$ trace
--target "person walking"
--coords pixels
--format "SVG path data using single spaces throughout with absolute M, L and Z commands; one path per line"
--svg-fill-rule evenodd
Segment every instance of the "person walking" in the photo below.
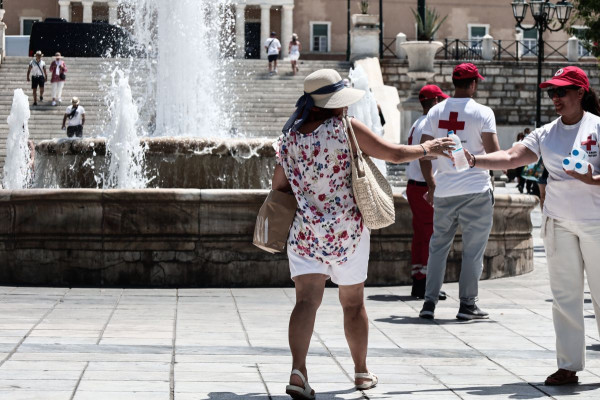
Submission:
M 329 68 L 313 72 L 304 79 L 304 94 L 298 101 L 296 110 L 285 125 L 277 144 L 277 163 L 272 182 L 273 190 L 292 191 L 299 205 L 288 237 L 287 248 L 291 277 L 295 284 L 296 302 L 289 322 L 289 343 L 292 356 L 292 371 L 286 392 L 295 399 L 315 399 L 315 393 L 308 382 L 306 359 L 318 309 L 322 300 L 327 278 L 339 286 L 339 298 L 343 309 L 345 333 L 355 367 L 355 384 L 357 389 L 366 390 L 375 386 L 379 380 L 367 369 L 368 320 L 364 304 L 364 283 L 367 277 L 370 246 L 370 232 L 364 225 L 352 191 L 351 165 L 349 143 L 342 118 L 347 107 L 360 99 L 365 92 L 346 87 L 338 72 Z M 395 163 L 412 160 L 431 154 L 442 155 L 453 145 L 449 139 L 435 139 L 419 145 L 397 145 L 385 141 L 356 119 L 351 121 L 360 149 L 366 154 Z
M 40 102 L 43 101 L 44 87 L 47 77 L 46 64 L 42 59 L 43 55 L 41 51 L 38 50 L 35 54 L 35 58 L 31 61 L 30 61 L 27 73 L 27 82 L 31 81 L 32 85 L 33 95 L 34 101 L 33 106 L 37 106 L 37 88 L 40 87 Z
M 51 63 L 50 68 L 51 74 L 52 96 L 52 106 L 60 105 L 62 102 L 62 93 L 64 85 L 66 80 L 66 76 L 67 68 L 62 56 L 58 51 L 55 55 L 55 60 Z
M 575 66 L 568 66 L 558 70 L 553 77 L 539 85 L 548 92 L 559 118 L 535 130 L 522 141 L 508 150 L 484 156 L 466 153 L 471 167 L 498 169 L 515 167 L 532 163 L 542 157 L 548 171 L 547 188 L 543 209 L 541 232 L 544 242 L 553 301 L 552 309 L 555 332 L 558 370 L 546 378 L 545 385 L 560 385 L 578 382 L 577 372 L 585 369 L 585 340 L 583 307 L 584 293 L 584 272 L 587 277 L 599 331 L 600 329 L 600 270 L 597 265 L 600 255 L 600 175 L 599 137 L 600 133 L 600 106 L 597 95 L 591 87 L 586 72 Z M 585 174 L 563 170 L 563 159 L 569 156 L 573 148 L 585 150 L 590 166 Z
M 80 104 L 80 100 L 76 97 L 72 97 L 72 105 L 68 106 L 65 114 L 63 118 L 62 129 L 64 130 L 68 118 L 67 136 L 70 138 L 74 136 L 81 139 L 83 132 L 83 127 L 85 123 L 85 109 Z
M 482 319 L 488 318 L 488 314 L 477 307 L 478 284 L 483 268 L 483 256 L 492 226 L 493 216 L 493 195 L 489 172 L 480 170 L 457 171 L 451 160 L 440 159 L 435 161 L 437 170 L 434 178 L 430 161 L 422 161 L 421 166 L 425 181 L 434 183 L 428 188 L 428 201 L 434 205 L 434 228 L 429 247 L 429 257 L 427 267 L 425 302 L 419 315 L 423 318 L 432 319 L 444 279 L 448 254 L 458 226 L 462 228 L 462 261 L 459 282 L 460 305 L 456 318 L 464 320 Z M 478 103 L 472 98 L 477 90 L 479 81 L 485 79 L 480 75 L 476 66 L 470 63 L 464 63 L 455 67 L 451 78 L 455 87 L 454 96 L 435 106 L 428 112 L 427 120 L 422 133 L 422 141 L 446 137 L 451 130 L 460 138 L 463 147 L 476 154 L 492 153 L 499 150 L 494 113 L 491 109 Z
M 271 32 L 270 38 L 266 41 L 264 46 L 268 56 L 268 67 L 270 75 L 277 74 L 277 61 L 281 48 L 281 44 L 277 37 L 276 32 Z
M 299 71 L 297 64 L 300 56 L 301 44 L 296 33 L 292 34 L 292 39 L 289 44 L 289 56 L 291 64 L 293 76 Z
M 434 180 L 427 182 L 421 170 L 420 161 L 426 158 L 410 161 L 406 170 L 407 182 L 406 194 L 412 213 L 412 219 L 413 235 L 411 247 L 411 273 L 412 283 L 411 296 L 418 298 L 424 298 L 429 250 L 429 241 L 433 232 L 433 207 L 426 199 L 428 188 L 435 186 Z M 427 121 L 427 114 L 431 108 L 449 97 L 437 85 L 426 85 L 419 91 L 419 100 L 423 109 L 423 115 L 417 119 L 411 128 L 408 140 L 408 145 L 419 144 L 421 141 L 422 131 Z M 445 293 L 440 292 L 440 299 L 446 299 Z M 431 173 L 426 175 L 431 178 Z

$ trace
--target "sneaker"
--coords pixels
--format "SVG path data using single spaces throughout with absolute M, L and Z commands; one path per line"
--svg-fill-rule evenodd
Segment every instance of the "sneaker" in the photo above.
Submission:
M 40 96 L 40 101 L 43 101 L 43 96 Z
M 420 318 L 429 319 L 433 319 L 434 317 L 435 305 L 433 302 L 425 301 L 422 310 L 420 311 L 419 316 Z
M 470 305 L 465 304 L 461 302 L 458 314 L 457 313 L 456 318 L 462 320 L 485 319 L 489 319 L 489 314 L 479 308 L 476 304 Z
M 425 278 L 419 279 L 415 279 L 413 278 L 412 288 L 411 292 L 411 296 L 416 298 L 419 299 L 423 299 L 425 296 L 426 283 L 426 279 Z
M 35 103 L 34 101 L 33 106 L 37 106 L 38 105 L 36 101 Z
M 57 105 L 56 101 L 52 101 L 52 106 L 56 106 Z
M 59 98 L 58 101 L 58 105 L 61 105 L 62 103 L 62 99 Z
M 442 301 L 447 299 L 447 295 L 446 292 L 441 290 L 438 297 L 439 300 L 443 300 Z

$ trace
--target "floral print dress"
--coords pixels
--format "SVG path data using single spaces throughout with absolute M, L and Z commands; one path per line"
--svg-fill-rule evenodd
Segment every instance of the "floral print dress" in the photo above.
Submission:
M 359 243 L 363 227 L 362 217 L 353 196 L 351 180 L 351 164 L 347 138 L 342 120 L 338 116 L 327 120 L 314 131 L 305 134 L 291 130 L 279 138 L 277 144 L 277 163 L 283 167 L 288 180 L 292 187 L 298 206 L 294 221 L 288 238 L 288 248 L 299 256 L 316 260 L 329 265 L 343 264 L 354 251 Z

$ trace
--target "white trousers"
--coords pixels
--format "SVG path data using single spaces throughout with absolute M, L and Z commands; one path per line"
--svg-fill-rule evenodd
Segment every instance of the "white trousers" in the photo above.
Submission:
M 62 93 L 65 82 L 66 81 L 60 81 L 56 82 L 52 82 L 52 98 L 57 100 L 62 99 Z
M 553 319 L 556 336 L 557 364 L 559 368 L 575 371 L 582 371 L 585 367 L 585 340 L 583 306 L 584 300 L 584 270 L 587 277 L 599 331 L 600 331 L 600 250 L 600 225 L 593 223 L 580 223 L 543 217 L 542 234 L 547 255 L 547 261 L 551 288 L 553 296 Z

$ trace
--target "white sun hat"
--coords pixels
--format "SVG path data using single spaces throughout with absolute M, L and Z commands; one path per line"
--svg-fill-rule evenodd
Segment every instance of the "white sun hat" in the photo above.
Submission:
M 338 72 L 332 69 L 321 69 L 312 73 L 305 78 L 304 85 L 304 91 L 311 96 L 314 101 L 314 106 L 322 108 L 333 109 L 345 107 L 355 103 L 363 97 L 365 92 L 361 90 L 345 87 L 340 90 L 326 94 L 310 94 L 316 91 L 327 86 L 334 85 L 342 82 L 342 78 Z

